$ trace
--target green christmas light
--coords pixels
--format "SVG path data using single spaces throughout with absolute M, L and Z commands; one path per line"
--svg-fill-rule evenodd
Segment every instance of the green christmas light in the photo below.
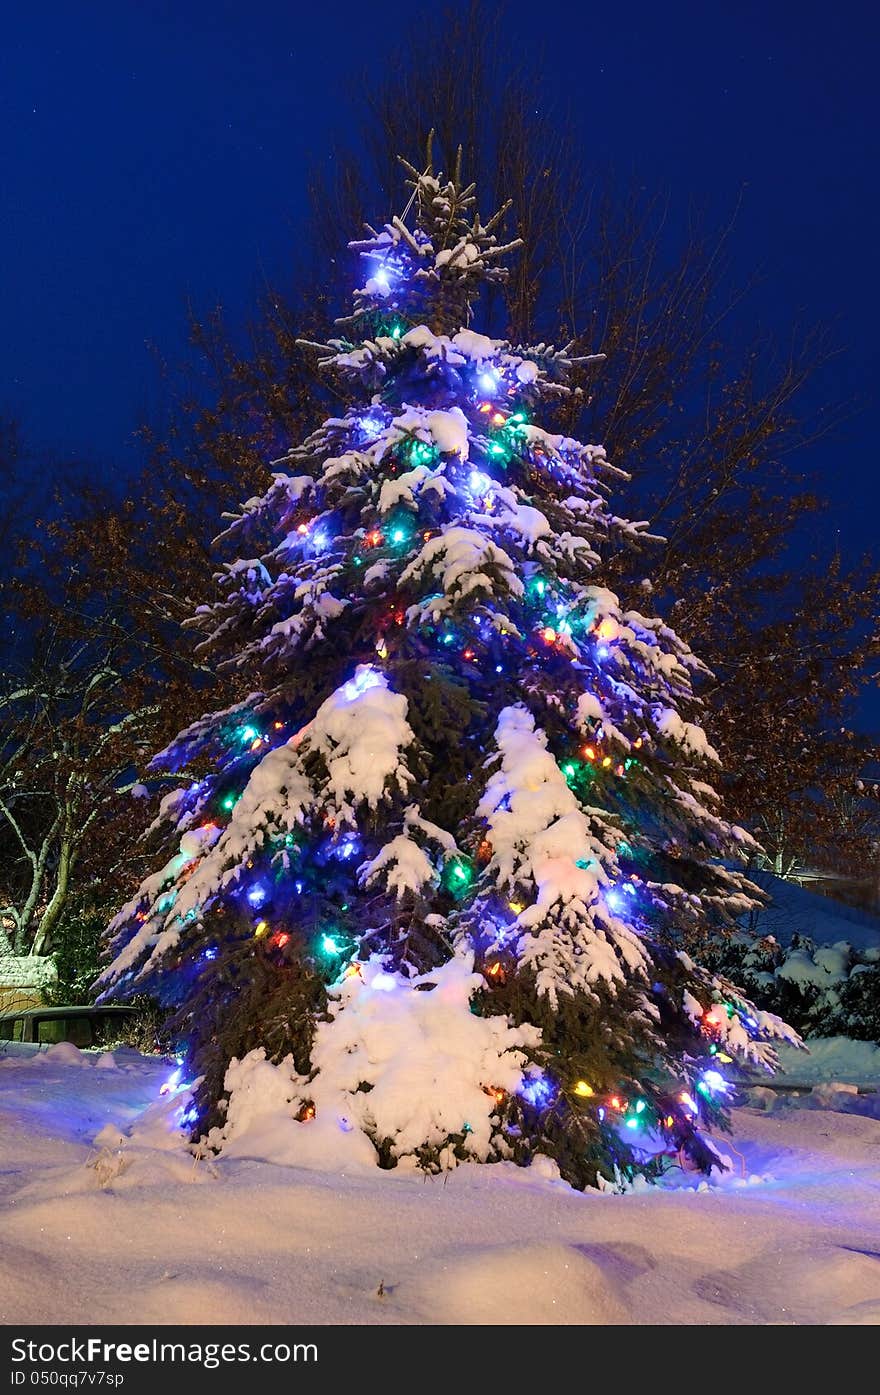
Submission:
M 442 881 L 445 888 L 451 895 L 457 899 L 464 897 L 469 890 L 474 879 L 474 868 L 470 861 L 463 857 L 453 857 L 444 867 Z
M 408 542 L 412 536 L 413 528 L 409 519 L 397 519 L 392 525 L 387 535 L 388 539 L 392 545 L 399 546 Z
M 340 946 L 332 935 L 325 934 L 322 936 L 321 947 L 324 952 L 331 955 L 336 956 L 342 953 L 342 946 Z
M 433 446 L 425 442 L 416 442 L 412 447 L 410 459 L 413 464 L 425 464 L 432 463 L 435 458 L 435 450 Z

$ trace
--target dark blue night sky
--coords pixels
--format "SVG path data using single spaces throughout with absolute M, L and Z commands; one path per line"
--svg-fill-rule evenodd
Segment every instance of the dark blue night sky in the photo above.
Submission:
M 137 457 L 131 433 L 162 401 L 152 344 L 173 364 L 184 354 L 186 301 L 204 308 L 220 299 L 240 321 L 264 278 L 283 284 L 296 258 L 306 172 L 311 162 L 330 159 L 341 134 L 359 120 L 353 97 L 361 72 L 376 69 L 415 13 L 412 4 L 294 3 L 68 3 L 14 6 L 4 17 L 0 88 L 3 140 L 0 257 L 3 314 L 1 410 L 19 416 L 32 445 L 132 469 Z M 874 93 L 878 11 L 866 4 L 783 0 L 761 4 L 549 4 L 512 0 L 505 12 L 516 43 L 526 51 L 543 46 L 549 103 L 573 104 L 588 160 L 668 195 L 682 217 L 695 198 L 723 219 L 744 190 L 732 248 L 738 273 L 765 272 L 746 314 L 785 339 L 794 322 L 830 321 L 845 352 L 825 373 L 818 392 L 860 400 L 861 412 L 810 454 L 810 467 L 826 473 L 837 502 L 826 520 L 857 550 L 874 542 L 875 442 L 880 434 L 875 376 L 878 127 Z M 499 8 L 486 0 L 487 23 L 496 24 Z

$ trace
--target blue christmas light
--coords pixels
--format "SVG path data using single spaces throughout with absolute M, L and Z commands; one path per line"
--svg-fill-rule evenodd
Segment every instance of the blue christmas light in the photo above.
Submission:
M 493 482 L 487 475 L 479 471 L 475 470 L 471 472 L 469 479 L 469 487 L 471 492 L 476 495 L 484 495 L 492 486 Z
M 349 833 L 344 836 L 334 848 L 334 855 L 338 860 L 347 861 L 358 853 L 360 846 L 360 841 L 355 833 Z
M 718 1092 L 726 1092 L 731 1088 L 729 1083 L 721 1074 L 721 1073 L 713 1068 L 705 1070 L 702 1074 L 700 1084 L 707 1091 L 711 1093 Z
M 381 430 L 384 424 L 382 419 L 369 413 L 367 413 L 357 418 L 356 424 L 362 435 L 369 439 L 375 439 Z
M 360 665 L 354 677 L 343 685 L 343 693 L 348 701 L 354 701 L 369 689 L 378 686 L 382 680 L 379 672 L 370 664 Z
M 170 1094 L 177 1089 L 182 1071 L 179 1065 L 160 1087 L 159 1094 L 164 1095 Z
M 267 895 L 267 891 L 264 885 L 258 883 L 251 887 L 247 893 L 247 899 L 251 906 L 258 908 L 265 902 Z
M 523 1099 L 536 1108 L 546 1108 L 552 1101 L 555 1093 L 552 1081 L 542 1075 L 525 1078 L 518 1092 Z
M 481 374 L 479 380 L 479 384 L 481 388 L 487 395 L 494 394 L 498 387 L 498 379 L 494 373 L 487 371 Z

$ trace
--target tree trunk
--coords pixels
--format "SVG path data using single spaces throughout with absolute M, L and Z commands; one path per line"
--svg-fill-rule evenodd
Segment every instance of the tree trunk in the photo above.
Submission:
M 65 908 L 69 892 L 71 876 L 75 855 L 69 836 L 64 838 L 61 847 L 54 890 L 39 923 L 30 952 L 34 957 L 46 953 L 49 939 Z

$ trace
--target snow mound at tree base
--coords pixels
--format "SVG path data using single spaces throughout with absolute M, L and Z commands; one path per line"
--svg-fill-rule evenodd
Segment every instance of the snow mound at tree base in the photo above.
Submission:
M 473 954 L 465 953 L 414 979 L 389 971 L 378 956 L 367 961 L 332 989 L 331 1016 L 318 1024 L 312 1049 L 313 1077 L 297 1076 L 290 1056 L 276 1065 L 268 1061 L 261 1047 L 230 1063 L 224 1082 L 229 1095 L 224 1127 L 210 1131 L 207 1146 L 227 1157 L 249 1157 L 277 1163 L 332 1171 L 376 1167 L 382 1147 L 384 1164 L 413 1166 L 416 1154 L 431 1156 L 432 1170 L 452 1168 L 464 1156 L 483 1161 L 510 1155 L 500 1131 L 496 1092 L 511 1093 L 520 1088 L 528 1061 L 524 1049 L 539 1044 L 540 1031 L 527 1025 L 513 1026 L 506 1016 L 478 1016 L 472 1009 L 473 998 L 486 986 L 483 977 L 473 972 Z

